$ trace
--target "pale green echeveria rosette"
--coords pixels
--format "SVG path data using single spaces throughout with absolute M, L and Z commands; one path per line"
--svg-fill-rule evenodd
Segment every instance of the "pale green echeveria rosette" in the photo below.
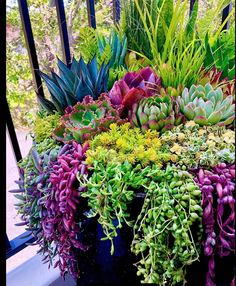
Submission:
M 206 125 L 214 125 L 225 126 L 229 125 L 234 121 L 235 117 L 235 105 L 233 102 L 233 96 L 229 95 L 225 98 L 220 88 L 214 89 L 209 83 L 204 86 L 200 85 L 196 86 L 192 85 L 190 89 L 185 88 L 181 96 L 178 96 L 177 101 L 179 105 L 180 110 L 185 116 L 188 120 L 192 120 L 201 126 Z

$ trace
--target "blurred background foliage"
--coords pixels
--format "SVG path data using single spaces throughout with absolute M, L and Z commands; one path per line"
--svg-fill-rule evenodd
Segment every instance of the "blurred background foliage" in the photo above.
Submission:
M 16 128 L 27 128 L 37 109 L 37 102 L 34 90 L 31 71 L 20 19 L 17 1 L 7 0 L 7 98 L 14 124 Z M 33 33 L 35 42 L 39 65 L 40 69 L 47 73 L 52 69 L 57 70 L 56 57 L 62 58 L 59 33 L 55 7 L 51 7 L 49 0 L 27 0 L 28 4 Z M 79 58 L 79 52 L 80 32 L 82 28 L 88 25 L 87 9 L 85 0 L 64 0 L 71 54 L 77 59 Z M 108 34 L 112 25 L 112 11 L 111 0 L 98 0 L 95 7 L 96 13 L 97 30 L 104 35 Z M 44 92 L 47 96 L 47 88 L 44 88 Z
M 26 128 L 34 116 L 37 110 L 37 104 L 27 52 L 25 45 L 17 2 L 16 0 L 7 0 L 7 99 L 9 104 L 15 127 L 19 129 Z M 56 57 L 62 58 L 60 43 L 59 33 L 56 15 L 56 9 L 50 5 L 52 1 L 46 0 L 27 0 L 29 9 L 32 27 L 40 69 L 48 74 L 53 69 L 57 72 Z M 88 26 L 87 9 L 85 0 L 64 0 L 70 46 L 72 56 L 78 59 L 80 54 L 79 50 L 84 27 Z M 95 5 L 96 13 L 97 31 L 102 35 L 108 35 L 112 28 L 112 0 L 97 0 Z M 202 25 L 201 30 L 204 30 L 204 24 L 207 28 L 210 22 L 213 25 L 221 22 L 222 15 L 220 10 L 218 15 L 212 15 L 209 11 L 214 11 L 213 6 L 214 8 L 218 1 L 210 0 L 199 0 L 199 17 L 206 17 L 201 21 Z M 231 19 L 231 23 L 234 23 L 234 15 Z M 47 97 L 47 88 L 43 88 Z M 216 21 L 211 21 L 213 17 Z M 234 0 L 233 5 L 235 6 Z

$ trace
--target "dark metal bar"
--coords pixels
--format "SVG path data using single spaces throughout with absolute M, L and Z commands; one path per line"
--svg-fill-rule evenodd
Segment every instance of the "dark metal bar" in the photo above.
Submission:
M 115 25 L 119 22 L 120 18 L 120 14 L 121 10 L 120 0 L 114 0 L 112 1 L 113 3 L 113 21 Z
M 87 4 L 87 8 L 88 18 L 89 26 L 90 26 L 95 29 L 96 29 L 96 24 L 95 9 L 95 1 L 93 0 L 86 0 Z
M 4 101 L 5 103 L 6 119 L 7 128 L 9 133 L 10 138 L 10 142 L 11 142 L 15 157 L 16 161 L 19 162 L 22 158 L 22 157 L 19 145 L 16 134 L 13 123 L 9 108 L 8 103 L 7 105 L 6 98 Z
M 193 8 L 194 4 L 196 0 L 190 0 L 190 15 L 191 15 Z
M 20 13 L 21 21 L 27 49 L 29 57 L 30 64 L 32 72 L 34 85 L 35 85 L 35 90 L 38 95 L 44 97 L 44 95 L 41 78 L 37 72 L 39 70 L 39 66 L 36 52 L 34 40 L 32 30 L 29 14 L 27 2 L 26 0 L 18 0 L 19 9 Z
M 10 258 L 12 256 L 26 247 L 27 247 L 29 243 L 33 243 L 35 240 L 32 236 L 24 238 L 21 238 L 31 233 L 27 231 L 22 234 L 18 236 L 12 240 L 10 242 L 10 247 L 6 252 L 6 259 Z
M 222 24 L 228 16 L 230 12 L 232 9 L 232 1 L 230 4 L 223 9 L 222 14 Z M 229 29 L 230 21 L 229 19 L 223 27 L 222 30 L 226 30 Z
M 69 41 L 67 28 L 66 21 L 65 12 L 63 0 L 55 0 L 55 2 L 57 14 L 58 23 L 59 27 L 61 43 L 62 50 L 64 63 L 66 63 L 68 67 L 69 67 L 71 63 L 71 59 Z
M 10 251 L 11 247 L 7 234 L 5 235 L 5 239 L 6 251 Z

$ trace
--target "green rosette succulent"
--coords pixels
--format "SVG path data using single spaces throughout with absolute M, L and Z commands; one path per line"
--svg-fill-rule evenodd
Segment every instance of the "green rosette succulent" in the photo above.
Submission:
M 154 96 L 156 97 L 151 97 L 145 98 L 138 102 L 134 104 L 130 113 L 130 119 L 133 124 L 134 125 L 144 130 L 150 129 L 162 132 L 172 129 L 176 125 L 178 125 L 184 121 L 184 116 L 180 113 L 178 109 L 178 105 L 167 96 L 160 97 Z
M 113 108 L 106 94 L 102 94 L 99 99 L 94 101 L 91 96 L 86 96 L 82 103 L 78 103 L 72 107 L 68 107 L 65 111 L 65 115 L 61 118 L 61 122 L 60 126 L 56 128 L 53 132 L 53 138 L 59 141 L 68 143 L 74 140 L 80 143 L 90 139 L 93 136 L 99 133 L 109 130 L 110 124 L 115 122 L 119 125 L 127 121 L 120 119 L 118 111 Z
M 228 95 L 225 99 L 221 88 L 214 89 L 209 83 L 204 86 L 200 85 L 196 86 L 192 85 L 190 89 L 185 88 L 181 96 L 178 96 L 177 101 L 179 105 L 180 110 L 185 116 L 188 120 L 192 120 L 201 126 L 208 125 L 214 125 L 225 126 L 230 124 L 234 121 L 235 115 L 235 104 L 233 104 L 233 95 Z

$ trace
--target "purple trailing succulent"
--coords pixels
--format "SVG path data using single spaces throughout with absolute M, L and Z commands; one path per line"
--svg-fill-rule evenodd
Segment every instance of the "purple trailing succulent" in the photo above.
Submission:
M 116 81 L 112 88 L 108 94 L 111 102 L 116 108 L 123 109 L 130 109 L 134 103 L 145 97 L 151 96 L 159 92 L 161 87 L 161 79 L 155 75 L 153 71 L 150 67 L 146 67 L 137 72 L 128 72 L 120 81 Z
M 38 252 L 44 256 L 43 261 L 55 267 L 59 267 L 62 277 L 68 272 L 77 278 L 79 274 L 75 249 L 86 250 L 87 246 L 81 243 L 78 237 L 83 230 L 83 225 L 79 227 L 78 222 L 86 218 L 83 213 L 87 204 L 81 203 L 80 197 L 80 193 L 87 189 L 80 186 L 76 178 L 76 173 L 87 174 L 87 166 L 83 163 L 88 146 L 87 143 L 82 146 L 76 142 L 62 146 L 64 147 L 54 146 L 50 147 L 50 142 L 47 140 L 45 144 L 48 143 L 48 150 L 44 152 L 37 150 L 37 145 L 23 161 L 20 165 L 20 180 L 16 181 L 19 186 L 19 190 L 12 190 L 11 193 L 22 193 L 15 195 L 20 201 L 17 205 L 18 209 L 18 213 L 22 214 L 21 218 L 23 222 L 17 225 L 26 225 L 27 228 L 35 238 L 35 244 L 38 244 L 40 248 Z M 55 256 L 58 256 L 58 260 L 54 262 Z
M 71 145 L 68 144 L 64 145 L 61 151 L 58 155 L 57 159 L 52 166 L 53 171 L 50 174 L 49 182 L 50 188 L 50 195 L 48 195 L 45 202 L 45 206 L 48 216 L 43 217 L 42 224 L 44 235 L 49 241 L 53 242 L 56 246 L 59 257 L 59 260 L 55 263 L 54 267 L 59 267 L 62 275 L 65 275 L 66 271 L 67 271 L 75 277 L 78 277 L 78 272 L 77 259 L 75 249 L 79 249 L 84 251 L 88 248 L 78 240 L 78 235 L 81 231 L 78 225 L 78 219 L 76 219 L 78 212 L 78 207 L 80 203 L 80 194 L 86 190 L 86 187 L 80 187 L 75 175 L 79 173 L 82 175 L 87 174 L 87 167 L 83 162 L 85 159 L 85 153 L 88 148 L 88 144 L 86 142 L 83 146 L 73 141 Z
M 65 111 L 66 114 L 61 118 L 61 125 L 53 131 L 53 136 L 57 141 L 68 142 L 75 140 L 78 142 L 83 142 L 89 139 L 94 135 L 108 130 L 111 123 L 115 123 L 120 124 L 126 121 L 119 118 L 119 112 L 112 107 L 106 94 L 102 94 L 99 99 L 95 101 L 89 96 L 85 97 L 82 103 L 78 103 L 72 107 L 68 107 Z
M 202 194 L 203 217 L 202 221 L 205 234 L 203 241 L 204 253 L 208 258 L 208 270 L 206 278 L 206 285 L 211 286 L 215 286 L 214 277 L 215 279 L 215 257 L 216 253 L 221 258 L 229 255 L 235 252 L 235 165 L 233 164 L 226 165 L 225 163 L 220 163 L 210 171 L 201 169 L 195 171 L 196 175 L 195 181 L 200 187 Z

